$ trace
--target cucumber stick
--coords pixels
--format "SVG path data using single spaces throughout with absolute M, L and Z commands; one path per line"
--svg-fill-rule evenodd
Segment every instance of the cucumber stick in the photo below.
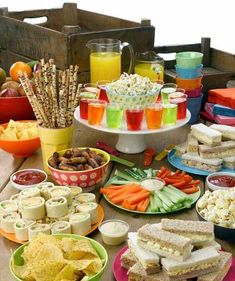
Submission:
M 131 182 L 135 182 L 136 180 L 136 179 L 127 174 L 127 173 L 119 171 L 120 170 L 116 170 L 115 174 L 116 176 Z

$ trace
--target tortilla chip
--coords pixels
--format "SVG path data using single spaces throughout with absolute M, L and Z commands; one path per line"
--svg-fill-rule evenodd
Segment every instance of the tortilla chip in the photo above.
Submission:
M 35 281 L 34 276 L 33 278 L 31 270 L 28 265 L 29 264 L 25 264 L 22 266 L 18 266 L 13 264 L 13 270 L 14 272 L 19 278 L 24 280 L 25 281 Z
M 79 271 L 76 275 L 74 266 L 72 264 L 68 264 L 59 272 L 54 280 L 55 281 L 67 280 L 74 281 L 81 280 L 84 276 L 85 274 L 83 272 Z
M 29 245 L 25 247 L 22 257 L 24 258 L 25 262 L 34 263 L 35 263 L 39 262 L 43 260 L 48 261 L 59 261 L 63 262 L 64 260 L 63 253 L 59 246 L 60 246 L 60 240 L 59 240 L 52 236 L 41 234 L 39 234 Z
M 32 267 L 32 274 L 36 281 L 53 281 L 55 280 L 55 276 L 65 267 L 65 263 L 63 262 L 55 262 L 40 260 L 42 261 L 36 264 Z
M 95 257 L 97 256 L 97 254 L 95 250 L 92 246 L 90 242 L 87 240 L 78 240 L 71 238 L 63 238 L 62 241 L 62 248 L 65 254 L 64 255 L 66 259 L 73 260 L 77 260 L 82 259 L 88 254 L 90 254 Z

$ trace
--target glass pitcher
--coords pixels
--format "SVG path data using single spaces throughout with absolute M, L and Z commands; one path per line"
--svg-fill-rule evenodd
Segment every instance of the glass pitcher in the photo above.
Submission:
M 143 76 L 148 77 L 153 81 L 159 81 L 157 80 L 163 81 L 164 75 L 164 60 L 158 54 L 153 51 L 147 51 L 143 53 L 136 53 L 135 60 L 135 73 L 140 75 Z
M 119 39 L 100 38 L 102 39 L 96 39 L 88 41 L 86 45 L 90 50 L 90 83 L 96 83 L 101 80 L 107 80 L 112 81 L 120 78 L 121 72 L 121 57 L 123 47 L 128 47 L 130 52 L 130 63 L 128 73 L 129 74 L 131 73 L 134 65 L 134 54 L 132 46 L 129 43 L 125 42 L 122 43 Z

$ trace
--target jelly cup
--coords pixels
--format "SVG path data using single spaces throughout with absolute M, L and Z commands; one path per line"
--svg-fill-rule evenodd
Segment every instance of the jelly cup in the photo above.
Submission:
M 88 118 L 88 105 L 91 100 L 89 99 L 82 98 L 79 102 L 80 116 L 81 119 L 83 119 L 87 120 Z
M 151 104 L 146 106 L 145 112 L 147 128 L 150 129 L 157 129 L 161 128 L 162 121 L 163 107 L 160 103 L 154 103 L 156 104 Z
M 99 91 L 99 90 L 97 86 L 97 84 L 93 83 L 85 83 L 83 86 L 83 88 L 86 92 L 93 93 L 97 95 Z
M 185 89 L 181 88 L 177 88 L 176 91 L 170 94 L 169 93 L 169 97 L 170 101 L 172 99 L 183 97 L 184 97 L 185 93 Z
M 171 126 L 176 124 L 177 116 L 177 106 L 178 108 L 177 104 L 167 104 L 163 105 L 163 116 L 162 118 L 164 127 L 165 126 Z
M 127 129 L 131 131 L 136 131 L 141 130 L 142 126 L 143 119 L 144 115 L 144 110 L 142 107 L 138 106 L 127 109 L 126 110 L 126 119 Z
M 177 116 L 177 120 L 180 120 L 186 118 L 187 108 L 187 95 L 183 94 L 179 95 L 178 98 L 175 94 L 174 96 L 175 93 L 173 93 L 174 97 L 172 96 L 170 96 L 170 103 L 172 104 L 176 104 L 178 105 Z
M 101 123 L 103 119 L 106 105 L 106 102 L 99 100 L 91 100 L 88 104 L 88 124 L 93 125 L 97 125 L 98 127 Z
M 101 100 L 102 100 L 108 103 L 109 101 L 107 94 L 106 86 L 105 85 L 111 82 L 108 80 L 101 80 L 97 82 L 97 86 L 99 90 L 98 95 L 98 99 Z
M 123 109 L 120 105 L 116 104 L 108 104 L 106 108 L 106 124 L 108 128 L 112 128 L 116 129 L 120 128 L 122 124 L 123 114 Z
M 163 104 L 168 104 L 169 102 L 169 95 L 174 92 L 176 91 L 177 87 L 177 85 L 173 83 L 166 83 L 166 85 L 165 83 L 161 89 L 161 100 Z

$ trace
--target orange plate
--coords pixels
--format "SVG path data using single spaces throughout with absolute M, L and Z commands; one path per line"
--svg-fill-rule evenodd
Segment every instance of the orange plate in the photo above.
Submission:
M 102 222 L 104 218 L 104 211 L 100 204 L 98 204 L 98 222 L 96 224 L 92 225 L 92 226 L 91 230 L 87 233 L 86 233 L 85 237 L 86 236 L 90 234 L 98 228 L 98 227 Z M 29 241 L 20 241 L 16 239 L 15 234 L 8 233 L 4 232 L 0 227 L 0 234 L 7 239 L 16 243 L 20 244 L 24 244 L 28 242 Z

